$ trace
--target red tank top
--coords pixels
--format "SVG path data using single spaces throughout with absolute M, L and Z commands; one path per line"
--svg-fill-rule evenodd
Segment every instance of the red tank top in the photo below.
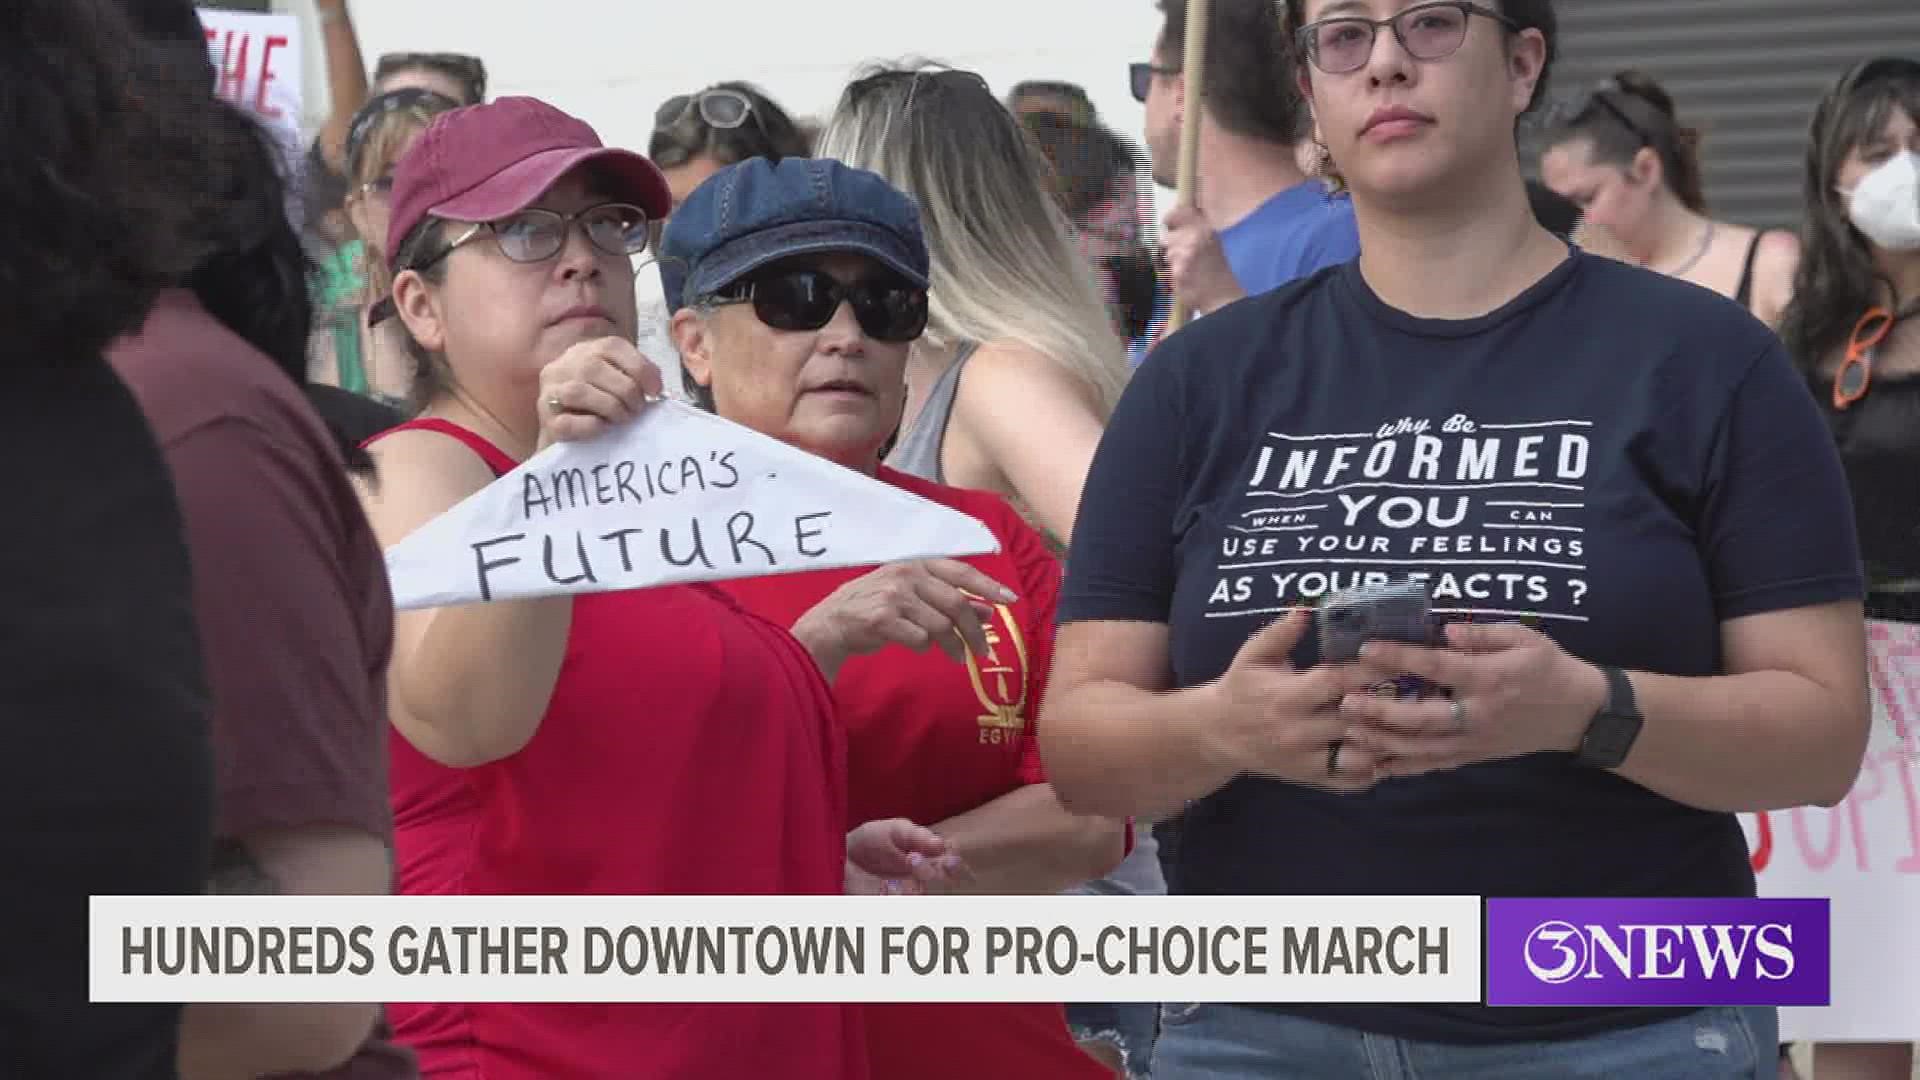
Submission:
M 711 586 L 671 586 L 577 596 L 566 653 L 547 711 L 530 743 L 513 756 L 473 769 L 446 768 L 423 755 L 395 731 L 390 740 L 397 868 L 402 893 L 522 895 L 731 895 L 836 894 L 844 888 L 845 750 L 830 692 L 811 658 L 785 629 L 752 615 Z M 394 1004 L 388 1009 L 398 1037 L 418 1051 L 424 1076 L 469 1080 L 642 1078 L 861 1080 L 868 1075 L 857 1009 L 837 1005 L 515 1004 Z M 444 420 L 426 419 L 394 428 L 434 431 L 462 441 L 501 475 L 517 464 L 476 434 Z

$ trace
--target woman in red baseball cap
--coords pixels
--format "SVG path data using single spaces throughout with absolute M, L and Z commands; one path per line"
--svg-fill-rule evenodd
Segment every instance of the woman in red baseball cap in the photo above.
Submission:
M 938 836 L 904 822 L 874 823 L 846 836 L 844 751 L 828 688 L 814 659 L 792 636 L 703 585 L 411 611 L 398 617 L 391 683 L 396 849 L 401 892 L 444 894 L 832 894 L 845 888 L 850 847 L 861 870 L 886 875 L 937 874 L 948 851 Z M 590 126 L 536 99 L 510 98 L 439 115 L 395 170 L 388 248 L 395 284 L 384 314 L 398 313 L 422 383 L 423 414 L 373 443 L 380 479 L 367 504 L 383 545 L 390 545 L 556 440 L 589 437 L 634 414 L 661 391 L 659 373 L 636 349 L 632 256 L 645 246 L 649 219 L 667 215 L 669 191 L 657 168 L 636 153 L 604 147 Z M 855 1011 L 832 1005 L 409 1005 L 392 1008 L 393 1023 L 432 1077 L 772 1077 L 838 1080 L 867 1075 Z

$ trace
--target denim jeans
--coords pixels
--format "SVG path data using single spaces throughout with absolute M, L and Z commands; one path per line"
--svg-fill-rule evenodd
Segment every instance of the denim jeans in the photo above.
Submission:
M 1408 1041 L 1242 1006 L 1170 1004 L 1164 1007 L 1154 1063 L 1154 1080 L 1556 1080 L 1588 1077 L 1652 1080 L 1769 1080 L 1777 1074 L 1778 1013 L 1770 1008 L 1712 1008 L 1667 1021 L 1565 1041 L 1469 1046 Z
M 1074 1037 L 1079 1040 L 1106 1040 L 1118 1047 L 1127 1067 L 1129 1080 L 1146 1080 L 1151 1074 L 1151 1061 L 1158 1029 L 1160 1006 L 1150 1003 L 1078 1003 L 1065 1005 L 1067 1020 Z M 1093 895 L 1165 895 L 1167 890 L 1161 873 L 1159 853 L 1151 826 L 1136 828 L 1134 849 L 1108 877 L 1067 889 L 1068 894 Z

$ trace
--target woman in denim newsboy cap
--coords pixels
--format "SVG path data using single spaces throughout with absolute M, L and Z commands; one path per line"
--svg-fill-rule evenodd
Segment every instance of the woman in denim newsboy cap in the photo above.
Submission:
M 757 159 L 727 168 L 696 189 L 676 211 L 666 230 L 660 260 L 688 391 L 697 402 L 723 417 L 987 523 L 1001 545 L 991 556 L 779 575 L 721 583 L 746 608 L 792 630 L 832 680 L 848 741 L 849 822 L 903 818 L 931 828 L 950 844 L 933 892 L 1050 893 L 1103 875 L 1122 859 L 1128 829 L 1118 820 L 1073 815 L 1056 798 L 1037 757 L 1035 718 L 1051 655 L 1059 564 L 1042 536 L 997 494 L 959 489 L 910 476 L 880 463 L 907 405 L 907 351 L 927 327 L 929 255 L 914 201 L 875 174 L 828 160 L 788 158 L 774 164 Z M 966 1005 L 914 1004 L 868 1010 L 867 1043 L 875 1076 L 968 1077 L 998 1073 L 1040 1077 L 1109 1077 L 1113 1074 L 1074 1044 L 1059 1004 Z

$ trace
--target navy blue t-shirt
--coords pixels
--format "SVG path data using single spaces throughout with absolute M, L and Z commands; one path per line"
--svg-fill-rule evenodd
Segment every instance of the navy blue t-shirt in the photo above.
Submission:
M 1777 339 L 1739 306 L 1702 288 L 1579 252 L 1491 315 L 1464 321 L 1418 319 L 1386 306 L 1351 262 L 1218 312 L 1166 340 L 1136 374 L 1110 422 L 1087 481 L 1059 609 L 1061 619 L 1166 623 L 1176 687 L 1217 679 L 1249 635 L 1284 612 L 1356 583 L 1426 574 L 1441 618 L 1525 619 L 1580 658 L 1685 677 L 1719 673 L 1719 623 L 1745 615 L 1860 597 L 1863 589 L 1845 480 L 1824 422 Z M 1242 777 L 1187 810 L 1177 891 L 1210 894 L 1469 894 L 1487 896 L 1752 896 L 1755 884 L 1736 817 L 1689 808 L 1563 753 L 1387 781 L 1365 794 L 1340 796 L 1264 778 Z M 1435 1042 L 1499 1042 L 1565 1038 L 1654 1019 L 1649 1011 L 1496 1010 L 1475 1006 L 1345 1006 L 1294 1010 L 1355 1027 Z M 1294 658 L 1303 667 L 1318 660 L 1311 633 Z

